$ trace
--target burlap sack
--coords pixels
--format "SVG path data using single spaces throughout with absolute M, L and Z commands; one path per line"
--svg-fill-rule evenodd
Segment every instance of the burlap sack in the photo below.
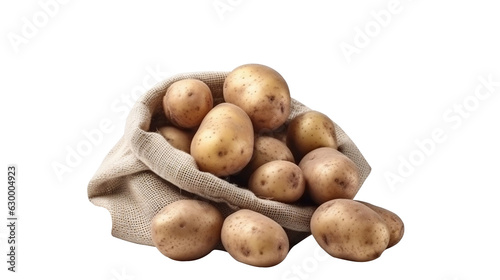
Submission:
M 292 205 L 258 198 L 250 191 L 205 172 L 200 172 L 191 156 L 174 148 L 156 131 L 157 127 L 166 123 L 162 108 L 162 98 L 170 84 L 183 78 L 195 78 L 203 81 L 210 87 L 216 104 L 222 102 L 222 88 L 227 72 L 202 72 L 180 74 L 166 79 L 156 85 L 139 98 L 129 114 L 123 136 L 105 158 L 88 185 L 88 198 L 93 204 L 108 209 L 112 219 L 112 235 L 123 240 L 151 246 L 150 221 L 159 210 L 170 203 L 180 199 L 195 198 L 213 202 L 226 216 L 240 208 L 255 210 L 273 219 L 283 226 L 289 235 L 291 246 L 295 245 L 310 234 L 309 221 L 315 208 L 311 206 Z M 336 131 L 339 144 L 339 150 L 354 161 L 361 171 L 361 184 L 370 173 L 371 168 L 353 142 L 337 124 Z M 292 99 L 292 108 L 289 120 L 298 114 L 311 109 Z

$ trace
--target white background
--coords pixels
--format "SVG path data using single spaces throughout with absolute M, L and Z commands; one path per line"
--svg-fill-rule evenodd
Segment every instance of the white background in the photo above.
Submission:
M 7 272 L 6 261 L 0 265 L 0 278 L 7 279 L 115 279 L 257 279 L 429 279 L 444 280 L 499 279 L 498 266 L 500 245 L 498 190 L 500 103 L 500 87 L 498 83 L 487 91 L 480 80 L 500 81 L 500 18 L 498 1 L 389 1 L 265 1 L 225 0 L 191 1 L 60 1 L 1 1 L 0 16 L 1 167 L 4 172 L 0 201 L 1 217 L 7 216 L 7 164 L 18 165 L 18 274 Z M 289 84 L 292 96 L 309 107 L 327 114 L 347 132 L 372 166 L 372 172 L 356 197 L 394 211 L 404 220 L 406 228 L 404 239 L 373 262 L 357 263 L 327 257 L 310 237 L 292 249 L 284 262 L 272 268 L 256 268 L 236 262 L 226 252 L 215 252 L 195 262 L 177 262 L 167 259 L 154 248 L 126 242 L 111 236 L 111 221 L 108 211 L 89 203 L 86 192 L 87 184 L 106 154 L 122 135 L 128 106 L 144 91 L 143 82 L 153 83 L 151 72 L 165 76 L 185 72 L 215 70 L 230 71 L 238 65 L 251 62 L 266 64 L 280 72 Z M 68 166 L 68 155 L 87 140 L 85 132 L 97 130 L 102 120 L 112 125 L 81 159 Z M 0 229 L 0 260 L 6 260 L 8 231 L 5 218 Z M 58 177 L 53 165 L 65 165 L 68 169 Z M 386 178 L 388 173 L 403 180 L 390 184 Z M 435 131 L 442 131 L 438 142 L 429 142 Z M 345 54 L 342 48 L 348 45 L 353 53 Z

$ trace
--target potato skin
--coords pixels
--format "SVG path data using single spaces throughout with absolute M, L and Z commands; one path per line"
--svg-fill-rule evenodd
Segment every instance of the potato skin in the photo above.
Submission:
M 220 234 L 224 218 L 218 209 L 209 203 L 204 201 L 186 199 L 173 202 L 160 210 L 153 218 L 151 224 L 151 235 L 153 243 L 158 250 L 164 255 L 174 260 L 185 261 L 198 259 L 206 255 L 212 251 L 220 241 Z
M 304 155 L 317 148 L 322 147 L 329 147 L 337 149 L 338 147 L 334 123 L 327 115 L 317 111 L 307 111 L 296 116 L 289 122 L 287 131 L 286 142 L 293 154 L 296 160 L 300 161 Z
M 257 212 L 246 209 L 241 209 L 228 216 L 224 221 L 221 233 L 221 241 L 226 251 L 235 259 L 240 262 L 250 265 L 260 267 L 268 267 L 276 265 L 283 261 L 289 250 L 289 240 L 285 231 L 278 223 L 266 216 Z
M 185 130 L 172 126 L 164 126 L 159 128 L 158 127 L 158 132 L 166 139 L 168 143 L 174 147 L 187 153 L 190 153 L 190 149 L 191 141 L 193 137 L 194 133 L 190 131 Z
M 404 234 L 404 224 L 402 220 L 398 215 L 391 211 L 379 206 L 374 205 L 370 203 L 362 201 L 357 201 L 367 206 L 373 210 L 381 216 L 385 222 L 389 229 L 390 233 L 390 240 L 387 249 L 397 244 L 402 238 Z
M 166 118 L 174 125 L 181 128 L 194 128 L 198 126 L 204 117 L 213 107 L 213 97 L 210 88 L 203 81 L 195 79 L 182 79 L 171 84 L 168 88 L 163 98 L 163 107 Z
M 360 182 L 359 169 L 353 161 L 336 149 L 328 147 L 322 147 L 314 150 L 305 155 L 300 162 L 298 166 L 302 169 L 306 182 L 306 191 L 314 202 L 319 205 L 332 199 L 343 198 L 352 199 L 356 195 L 360 188 Z
M 251 121 L 247 114 L 239 107 L 230 103 L 221 103 L 217 105 L 206 115 L 195 134 L 191 142 L 190 151 L 200 170 L 208 172 L 220 177 L 234 174 L 242 170 L 252 158 L 254 141 L 254 135 Z
M 226 77 L 223 87 L 223 95 L 226 102 L 235 104 L 243 109 L 249 116 L 254 126 L 256 132 L 274 130 L 286 122 L 291 110 L 291 98 L 288 86 L 284 78 L 275 70 L 267 66 L 259 64 L 246 64 L 233 69 Z
M 274 160 L 266 163 L 257 168 L 250 178 L 248 185 L 249 189 L 259 197 L 286 203 L 293 203 L 300 199 L 304 192 L 305 188 L 305 180 L 301 169 L 293 162 L 282 160 Z
M 389 229 L 383 219 L 374 211 L 367 206 L 354 200 L 346 199 L 334 199 L 323 204 L 318 207 L 313 214 L 311 220 L 311 233 L 320 246 L 322 248 L 333 257 L 353 261 L 357 261 L 361 262 L 373 260 L 379 257 L 388 246 L 390 235 Z

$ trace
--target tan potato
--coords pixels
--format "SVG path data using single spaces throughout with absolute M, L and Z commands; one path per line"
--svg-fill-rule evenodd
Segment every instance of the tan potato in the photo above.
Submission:
M 279 140 L 273 137 L 264 135 L 259 135 L 254 138 L 254 149 L 252 157 L 249 163 L 245 167 L 242 171 L 240 175 L 242 181 L 247 181 L 252 173 L 258 168 L 262 165 L 268 162 L 276 160 L 286 160 L 291 162 L 295 162 L 293 156 L 286 144 Z
M 220 234 L 224 218 L 216 207 L 207 202 L 196 200 L 180 200 L 169 204 L 159 211 L 152 220 L 151 227 L 151 237 L 154 245 L 162 254 L 174 260 L 185 261 L 198 259 L 206 255 L 212 251 L 220 241 Z
M 294 155 L 296 161 L 300 161 L 301 158 L 309 152 L 320 147 L 329 147 L 337 149 L 338 145 L 333 121 L 326 115 L 317 111 L 307 111 L 296 116 L 288 123 L 286 140 L 288 146 Z
M 286 203 L 292 203 L 297 201 L 303 195 L 305 188 L 305 180 L 301 169 L 293 162 L 282 160 L 275 160 L 266 163 L 257 168 L 250 178 L 248 185 L 249 189 L 259 197 Z
M 283 261 L 289 250 L 289 240 L 285 231 L 278 223 L 266 216 L 257 212 L 246 209 L 241 209 L 228 216 L 224 221 L 221 233 L 221 241 L 226 251 L 235 259 L 240 262 L 250 265 L 260 267 L 268 267 L 276 265 Z
M 255 132 L 274 130 L 286 122 L 291 110 L 291 99 L 288 86 L 284 78 L 275 70 L 267 66 L 259 64 L 245 64 L 236 68 L 229 73 L 226 78 L 223 87 L 223 95 L 225 101 L 235 104 L 243 109 L 249 116 L 254 126 Z
M 387 247 L 390 239 L 390 232 L 384 220 L 374 211 L 367 206 L 354 200 L 346 199 L 334 199 L 319 206 L 312 215 L 310 224 L 313 237 L 324 250 L 332 256 L 337 258 L 354 261 L 369 261 L 378 258 L 384 251 Z
M 359 169 L 353 161 L 336 149 L 328 147 L 322 147 L 314 150 L 305 155 L 298 165 L 302 169 L 306 182 L 306 191 L 314 202 L 319 205 L 332 199 L 341 198 L 353 199 L 361 187 L 360 180 Z
M 171 84 L 168 88 L 163 98 L 163 108 L 165 115 L 170 122 L 176 126 L 183 128 L 194 128 L 198 126 L 204 117 L 213 107 L 213 97 L 210 88 L 205 83 L 200 80 L 194 79 L 182 79 Z
M 388 227 L 390 232 L 390 240 L 387 249 L 397 244 L 402 238 L 404 234 L 404 224 L 402 220 L 398 215 L 393 212 L 381 207 L 362 201 L 357 201 L 362 203 L 370 208 L 380 215 L 383 219 Z
M 176 127 L 172 126 L 163 126 L 158 129 L 158 132 L 166 139 L 168 143 L 174 147 L 187 153 L 190 153 L 190 149 L 191 141 L 193 136 L 193 132 L 180 129 Z
M 239 107 L 230 103 L 220 103 L 211 110 L 202 121 L 191 142 L 190 151 L 200 170 L 208 172 L 220 177 L 234 174 L 242 170 L 252 158 L 254 141 L 254 135 L 251 121 L 247 114 Z

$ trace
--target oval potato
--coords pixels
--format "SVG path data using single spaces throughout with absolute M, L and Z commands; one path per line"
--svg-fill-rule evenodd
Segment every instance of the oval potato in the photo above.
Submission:
M 322 147 L 314 150 L 305 155 L 300 162 L 298 166 L 302 169 L 306 182 L 306 191 L 314 202 L 319 205 L 332 199 L 341 198 L 345 198 L 352 199 L 356 195 L 360 188 L 360 180 L 359 169 L 353 161 L 336 149 L 328 147 Z
M 268 162 L 276 160 L 284 160 L 292 162 L 295 162 L 292 154 L 286 144 L 279 140 L 271 136 L 263 135 L 258 135 L 254 137 L 254 149 L 252 157 L 250 161 L 238 175 L 237 181 L 246 184 L 249 178 L 254 171 L 262 165 Z
M 254 135 L 251 121 L 248 116 L 242 109 L 235 105 L 230 103 L 221 103 L 217 105 L 206 115 L 195 134 L 191 142 L 190 151 L 200 170 L 208 172 L 220 177 L 234 174 L 242 170 L 252 158 L 254 142 Z
M 330 147 L 336 149 L 338 148 L 334 122 L 326 115 L 317 111 L 307 111 L 296 116 L 289 122 L 287 130 L 286 143 L 294 155 L 295 159 L 298 161 L 305 155 L 316 148 L 325 147 Z
M 289 239 L 284 229 L 275 221 L 264 215 L 254 211 L 246 209 L 241 209 L 228 216 L 224 221 L 221 233 L 221 241 L 226 251 L 235 259 L 240 262 L 250 265 L 260 267 L 268 267 L 276 265 L 283 261 L 288 253 L 289 249 Z
M 367 206 L 354 200 L 346 199 L 335 199 L 324 203 L 318 207 L 312 215 L 310 224 L 313 237 L 324 250 L 332 256 L 337 258 L 354 261 L 369 261 L 378 258 L 388 246 L 390 238 L 390 232 L 384 220 L 374 211 Z
M 191 141 L 193 136 L 193 132 L 184 130 L 173 126 L 165 126 L 158 128 L 158 132 L 166 139 L 168 143 L 174 147 L 187 153 L 190 153 L 190 149 Z
M 390 233 L 390 239 L 387 249 L 397 244 L 402 238 L 404 234 L 404 224 L 402 220 L 398 215 L 393 212 L 382 207 L 371 204 L 367 202 L 361 201 L 357 201 L 364 204 L 376 212 L 382 217 L 389 229 Z
M 284 78 L 275 70 L 267 66 L 259 64 L 246 64 L 233 69 L 226 77 L 223 87 L 223 95 L 226 102 L 235 104 L 243 109 L 249 116 L 256 132 L 263 131 L 271 131 L 281 126 L 287 119 L 291 110 L 291 98 L 288 86 Z
M 216 207 L 207 202 L 196 200 L 179 200 L 169 204 L 160 210 L 153 218 L 151 224 L 151 237 L 154 245 L 162 254 L 174 260 L 185 261 L 198 259 L 206 255 L 212 251 L 220 241 L 220 234 L 224 219 L 222 215 Z
M 291 203 L 295 202 L 301 198 L 305 189 L 305 180 L 301 169 L 293 162 L 282 160 L 274 160 L 266 163 L 257 168 L 250 178 L 248 185 L 249 189 L 259 197 L 286 203 Z
M 168 88 L 163 98 L 163 108 L 166 118 L 173 124 L 178 127 L 185 128 L 195 128 L 200 124 L 204 117 L 213 107 L 213 97 L 210 88 L 203 81 L 195 79 L 182 79 L 171 84 Z

